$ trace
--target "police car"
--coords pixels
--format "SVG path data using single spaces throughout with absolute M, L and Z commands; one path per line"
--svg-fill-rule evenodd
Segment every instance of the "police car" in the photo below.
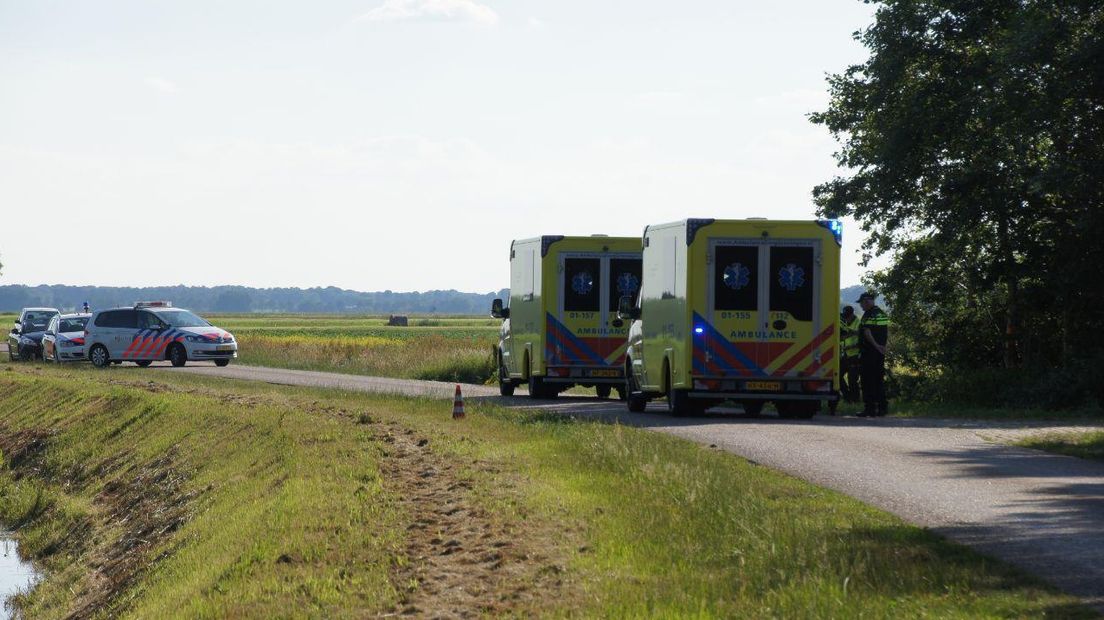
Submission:
M 101 368 L 113 363 L 132 361 L 144 367 L 157 360 L 169 360 L 173 366 L 184 366 L 187 361 L 212 360 L 218 366 L 227 366 L 237 355 L 238 345 L 232 335 L 187 310 L 172 307 L 170 301 L 138 302 L 134 306 L 96 311 L 86 325 L 84 334 L 86 355 L 93 365 Z

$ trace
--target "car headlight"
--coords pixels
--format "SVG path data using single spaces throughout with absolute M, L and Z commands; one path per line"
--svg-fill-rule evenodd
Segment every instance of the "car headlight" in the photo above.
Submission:
M 227 333 L 223 340 L 227 343 L 234 343 L 235 339 L 233 335 L 228 333 Z
M 186 342 L 196 343 L 206 342 L 202 337 L 198 336 L 191 335 L 187 335 L 185 338 Z
M 26 337 L 22 337 L 19 339 L 19 343 L 24 346 L 33 346 L 37 344 L 33 339 Z

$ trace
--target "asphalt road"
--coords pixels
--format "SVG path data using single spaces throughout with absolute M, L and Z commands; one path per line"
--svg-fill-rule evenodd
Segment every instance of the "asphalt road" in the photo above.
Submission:
M 828 488 L 832 488 L 1035 573 L 1104 611 L 1104 464 L 1008 446 L 998 443 L 1033 433 L 1088 429 L 1056 423 L 1011 423 L 926 419 L 875 419 L 819 416 L 811 421 L 786 421 L 771 417 L 750 418 L 725 413 L 693 418 L 674 418 L 664 414 L 663 403 L 652 403 L 645 414 L 628 413 L 623 403 L 584 397 L 565 397 L 550 401 L 532 401 L 524 395 L 502 399 L 494 387 L 463 385 L 466 399 L 492 399 L 512 407 L 533 407 L 569 415 L 597 417 L 667 433 L 730 452 Z M 171 371 L 292 385 L 447 398 L 452 397 L 456 384 L 253 367 L 193 365 Z

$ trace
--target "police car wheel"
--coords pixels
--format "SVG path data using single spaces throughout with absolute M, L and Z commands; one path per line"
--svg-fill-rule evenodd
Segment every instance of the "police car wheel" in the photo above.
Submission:
M 215 365 L 219 367 L 225 367 L 229 365 L 230 361 L 229 359 L 216 359 L 218 360 L 214 360 Z
M 173 367 L 184 367 L 187 361 L 187 353 L 183 346 L 177 343 L 175 343 L 170 347 L 168 357 Z
M 102 345 L 95 345 L 91 350 L 89 354 L 89 359 L 93 366 L 100 368 L 107 368 L 110 364 L 109 355 L 107 349 Z

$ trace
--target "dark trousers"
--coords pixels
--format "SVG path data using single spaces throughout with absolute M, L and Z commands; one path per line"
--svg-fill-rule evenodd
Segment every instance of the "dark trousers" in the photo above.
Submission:
M 841 394 L 844 399 L 849 402 L 858 402 L 860 395 L 859 381 L 860 369 L 860 362 L 858 357 L 841 357 L 840 362 L 840 380 Z
M 861 370 L 862 392 L 864 404 L 864 408 L 867 413 L 886 413 L 888 408 L 884 385 L 885 371 L 885 357 L 874 351 L 863 351 L 860 358 Z

